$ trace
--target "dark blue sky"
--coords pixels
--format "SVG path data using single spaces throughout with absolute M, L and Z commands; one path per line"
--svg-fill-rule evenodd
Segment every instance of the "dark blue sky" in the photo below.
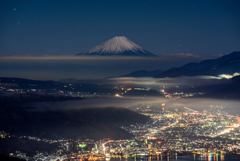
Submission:
M 214 0 L 196 0 L 156 1 L 148 0 L 144 1 L 140 0 L 118 0 L 110 0 L 106 1 L 102 0 L 97 0 L 93 1 L 89 0 L 82 1 L 76 0 L 0 0 L 0 55 L 66 55 L 77 54 L 87 50 L 115 36 L 124 36 L 146 49 L 156 54 L 165 54 L 188 53 L 205 56 L 209 55 L 224 54 L 228 54 L 233 51 L 240 50 L 240 0 Z

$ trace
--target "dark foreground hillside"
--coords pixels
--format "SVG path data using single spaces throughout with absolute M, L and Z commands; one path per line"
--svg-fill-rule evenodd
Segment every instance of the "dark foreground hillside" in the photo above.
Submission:
M 13 157 L 9 157 L 5 155 L 1 155 L 0 153 L 0 160 L 3 161 L 24 161 L 24 160 L 17 158 Z
M 36 151 L 40 152 L 45 151 L 52 152 L 56 151 L 59 147 L 60 145 L 59 143 L 55 143 L 51 144 L 41 141 L 31 140 L 22 138 L 14 137 L 7 137 L 5 138 L 0 138 L 0 154 L 9 155 L 9 153 L 13 153 L 17 151 L 24 152 L 22 153 L 27 153 L 28 155 L 32 155 L 36 154 Z
M 133 135 L 120 128 L 122 126 L 128 126 L 132 124 L 141 123 L 145 123 L 149 118 L 124 108 L 93 108 L 77 110 L 65 111 L 54 111 L 32 112 L 22 110 L 15 107 L 11 109 L 11 107 L 1 107 L 0 116 L 0 131 L 5 131 L 11 134 L 14 134 L 20 136 L 26 135 L 31 136 L 36 136 L 42 138 L 47 138 L 51 139 L 56 138 L 83 139 L 92 139 L 96 140 L 104 138 L 117 139 L 122 139 L 131 138 Z
M 77 100 L 79 100 L 84 99 L 80 97 L 74 97 L 61 95 L 53 94 L 39 94 L 25 93 L 21 93 L 19 94 L 11 94 L 7 95 L 3 94 L 0 95 L 0 103 L 1 105 L 18 104 L 28 103 L 37 102 L 57 101 Z

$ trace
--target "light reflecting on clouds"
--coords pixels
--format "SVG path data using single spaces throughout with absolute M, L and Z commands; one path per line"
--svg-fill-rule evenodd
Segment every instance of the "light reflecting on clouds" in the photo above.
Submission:
M 232 80 L 222 79 L 225 77 L 207 76 L 195 76 L 191 77 L 187 76 L 181 76 L 183 77 L 169 78 L 156 78 L 146 77 L 142 78 L 128 77 L 110 78 L 110 80 L 117 82 L 115 83 L 124 84 L 131 84 L 148 85 L 206 85 L 221 84 L 230 83 L 231 81 Z
M 84 99 L 84 100 L 57 102 L 51 102 L 33 103 L 30 105 L 36 107 L 37 112 L 38 111 L 47 110 L 67 110 L 87 108 L 91 108 L 118 107 L 122 107 L 124 108 L 133 106 L 144 105 L 153 105 L 157 107 L 162 108 L 162 103 L 165 103 L 164 109 L 174 109 L 187 107 L 192 109 L 201 111 L 205 109 L 207 110 L 211 106 L 215 106 L 222 107 L 224 111 L 228 112 L 230 114 L 235 115 L 239 114 L 240 116 L 240 112 L 239 107 L 240 101 L 236 100 L 213 99 L 205 98 L 185 98 L 177 99 L 175 100 L 163 97 L 125 97 L 125 96 L 121 98 L 117 97 L 108 97 L 92 98 Z
M 236 72 L 237 73 L 232 74 L 234 75 L 224 74 L 220 74 L 219 76 L 220 80 L 222 78 L 230 79 L 236 76 L 240 75 L 240 74 Z

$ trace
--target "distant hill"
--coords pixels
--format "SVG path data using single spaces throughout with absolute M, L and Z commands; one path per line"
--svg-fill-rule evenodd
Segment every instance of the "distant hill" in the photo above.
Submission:
M 234 52 L 230 54 L 217 59 L 213 59 L 205 60 L 199 63 L 190 63 L 178 68 L 173 68 L 165 71 L 154 77 L 158 78 L 171 77 L 190 76 L 209 75 L 218 76 L 216 75 L 223 74 L 231 74 L 231 75 L 236 72 L 240 72 L 240 52 Z
M 203 90 L 207 93 L 204 96 L 204 97 L 213 98 L 233 99 L 240 99 L 240 76 L 236 76 L 232 78 L 232 83 L 228 84 L 217 85 L 207 86 L 204 87 L 205 89 Z M 199 88 L 203 88 L 203 87 L 199 87 Z
M 240 83 L 240 75 L 238 76 L 236 76 L 232 78 L 232 82 L 235 83 Z
M 142 70 L 138 70 L 140 71 L 135 71 L 129 74 L 123 75 L 120 77 L 153 77 L 158 75 L 164 71 L 162 70 L 158 70 L 150 71 Z
M 231 79 L 232 81 L 231 83 L 221 84 L 212 85 L 198 86 L 194 86 L 194 88 L 190 87 L 185 87 L 181 89 L 181 92 L 188 93 L 195 93 L 202 92 L 205 94 L 201 96 L 196 95 L 196 97 L 212 98 L 221 99 L 234 99 L 239 100 L 240 98 L 240 76 L 236 76 Z M 171 88 L 173 89 L 167 89 L 169 90 L 167 91 L 171 93 L 178 92 L 176 88 Z

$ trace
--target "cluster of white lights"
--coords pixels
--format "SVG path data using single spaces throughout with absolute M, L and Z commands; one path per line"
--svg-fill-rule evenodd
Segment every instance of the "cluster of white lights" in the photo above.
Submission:
M 238 72 L 234 73 L 233 75 L 225 74 L 218 75 L 219 78 L 220 76 L 221 80 L 223 78 L 230 79 L 236 76 L 240 75 L 240 73 L 236 73 Z

